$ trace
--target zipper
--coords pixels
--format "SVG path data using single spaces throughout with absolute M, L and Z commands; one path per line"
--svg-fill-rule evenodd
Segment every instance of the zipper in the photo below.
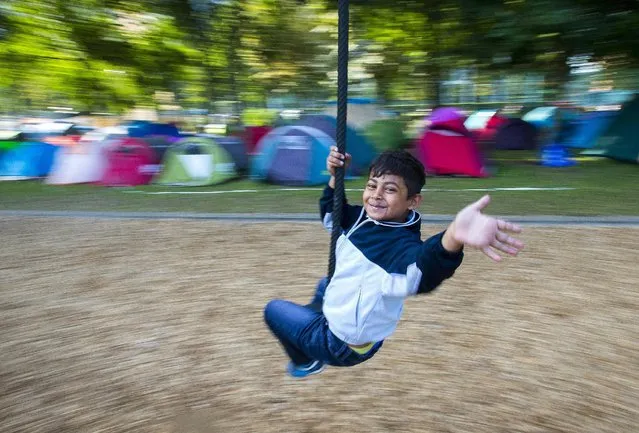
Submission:
M 359 335 L 360 332 L 359 327 L 360 324 L 358 318 L 359 317 L 360 305 L 362 297 L 362 289 L 361 284 L 358 288 L 358 295 L 355 312 L 355 323 L 356 335 Z

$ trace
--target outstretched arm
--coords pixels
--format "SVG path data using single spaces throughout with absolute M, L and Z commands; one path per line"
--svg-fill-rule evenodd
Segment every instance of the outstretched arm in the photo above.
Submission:
M 498 262 L 502 260 L 501 252 L 515 257 L 524 247 L 524 243 L 508 233 L 521 233 L 522 229 L 518 225 L 483 214 L 482 210 L 487 207 L 490 202 L 490 196 L 486 195 L 479 200 L 467 206 L 458 213 L 442 238 L 442 245 L 447 251 L 452 252 L 460 251 L 464 245 L 480 250 L 492 260 Z

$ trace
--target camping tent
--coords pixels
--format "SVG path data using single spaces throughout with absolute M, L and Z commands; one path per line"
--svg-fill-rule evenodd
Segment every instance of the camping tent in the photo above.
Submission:
M 501 150 L 532 150 L 536 149 L 538 142 L 538 129 L 531 124 L 521 119 L 510 119 L 496 131 L 494 148 Z
M 365 136 L 351 127 L 347 125 L 346 130 L 347 152 L 351 154 L 352 158 L 351 165 L 351 172 L 355 175 L 361 175 L 367 172 L 369 166 L 375 156 L 375 150 L 373 146 Z M 328 136 L 334 141 L 336 141 L 336 135 L 337 123 L 336 118 L 326 115 L 305 115 L 294 121 L 293 126 L 307 126 L 321 131 Z
M 168 150 L 164 158 L 162 172 L 155 178 L 154 183 L 165 185 L 196 186 L 211 185 L 221 183 L 237 176 L 236 165 L 231 154 L 220 144 L 219 140 L 208 137 L 189 137 L 180 141 Z
M 20 179 L 26 179 L 46 176 L 50 172 L 56 152 L 61 149 L 57 146 L 39 142 L 24 142 L 16 147 L 5 152 L 0 161 L 0 176 Z
M 481 130 L 485 128 L 488 122 L 497 112 L 497 110 L 478 110 L 470 115 L 464 122 L 464 126 L 470 131 Z
M 537 107 L 531 110 L 525 114 L 521 119 L 529 123 L 530 123 L 539 129 L 550 129 L 555 128 L 556 124 L 556 120 L 555 116 L 558 108 L 555 106 L 544 106 L 542 107 Z
M 47 184 L 61 184 L 94 183 L 102 179 L 108 163 L 106 149 L 112 141 L 127 137 L 127 130 L 122 127 L 106 127 L 93 130 L 83 135 L 75 147 L 62 149 L 56 156 L 52 170 L 47 180 Z
M 626 103 L 611 122 L 606 129 L 596 140 L 593 147 L 582 152 L 583 155 L 600 156 L 607 157 L 624 161 L 639 163 L 639 141 L 637 137 L 639 134 L 639 126 L 636 119 L 639 117 L 639 96 L 634 99 Z
M 468 129 L 464 127 L 464 123 L 466 120 L 466 116 L 459 110 L 453 107 L 440 107 L 433 110 L 427 118 L 426 123 L 427 127 L 433 126 L 440 128 L 444 128 L 448 126 L 458 129 L 463 129 L 464 133 Z
M 471 134 L 464 126 L 464 116 L 455 109 L 447 108 L 441 108 L 433 111 L 429 119 L 429 126 L 418 141 L 417 146 L 417 155 L 424 165 L 426 172 L 435 175 L 458 175 L 476 177 L 488 177 L 488 172 L 484 165 L 483 160 L 476 143 Z
M 180 135 L 178 129 L 175 125 L 169 124 L 159 123 L 144 121 L 133 121 L 124 125 L 128 130 L 128 135 L 132 137 L 139 138 L 150 136 L 156 136 L 156 135 L 177 137 Z
M 180 132 L 176 126 L 171 124 L 150 122 L 146 121 L 134 121 L 124 125 L 128 132 L 128 136 L 136 138 L 140 138 L 145 140 L 155 152 L 158 160 L 162 160 L 167 149 L 181 138 Z
M 4 152 L 14 148 L 20 145 L 23 140 L 23 134 L 19 131 L 0 131 L 0 157 Z
M 174 136 L 152 135 L 154 136 L 146 136 L 140 139 L 145 141 L 151 148 L 155 152 L 157 160 L 163 160 L 167 150 L 171 147 L 181 139 L 180 137 Z
M 99 128 L 92 131 L 88 132 L 81 137 L 80 142 L 93 142 L 108 141 L 121 138 L 126 138 L 128 135 L 128 130 L 124 127 L 117 127 L 109 127 Z
M 469 116 L 464 123 L 464 126 L 473 133 L 474 137 L 481 143 L 488 143 L 491 147 L 494 143 L 496 135 L 500 128 L 510 121 L 506 116 L 501 115 L 497 110 L 479 110 Z
M 106 168 L 102 177 L 97 183 L 107 186 L 132 186 L 148 184 L 152 178 L 159 170 L 158 160 L 154 151 L 145 141 L 135 138 L 126 138 L 122 139 L 117 139 L 108 143 L 105 147 L 106 159 Z
M 51 136 L 46 136 L 41 138 L 41 141 L 49 144 L 58 146 L 63 147 L 73 147 L 77 145 L 81 138 L 81 135 L 53 135 Z
M 235 136 L 218 136 L 206 134 L 198 134 L 197 137 L 209 138 L 214 140 L 219 145 L 230 155 L 235 165 L 235 169 L 239 174 L 246 173 L 249 168 L 249 156 L 247 150 L 247 144 L 241 137 Z
M 538 140 L 541 144 L 565 142 L 567 138 L 573 135 L 579 115 L 577 110 L 562 103 L 560 106 L 552 106 L 538 107 L 525 114 L 521 119 L 537 127 L 538 135 Z
M 258 142 L 267 134 L 274 128 L 267 126 L 247 126 L 244 131 L 242 135 L 241 135 L 245 142 L 247 147 L 247 153 L 250 154 L 254 153 Z
M 320 130 L 306 126 L 299 126 L 285 126 L 276 128 L 260 140 L 256 153 L 251 162 L 250 174 L 253 179 L 264 180 L 279 184 L 292 185 L 315 185 L 327 182 L 330 176 L 326 168 L 326 159 L 329 154 L 331 146 L 335 143 L 332 138 Z
M 606 129 L 617 115 L 618 111 L 596 111 L 587 113 L 581 116 L 572 135 L 565 140 L 562 144 L 569 147 L 580 148 L 589 148 L 593 147 L 597 139 Z
M 111 141 L 92 139 L 102 137 L 105 134 L 98 134 L 82 138 L 75 147 L 64 147 L 57 153 L 50 173 L 46 181 L 47 184 L 58 185 L 98 182 L 103 176 L 107 166 L 108 161 L 105 149 Z

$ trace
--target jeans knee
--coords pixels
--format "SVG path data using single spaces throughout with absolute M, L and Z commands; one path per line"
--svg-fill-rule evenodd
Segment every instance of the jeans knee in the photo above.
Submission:
M 270 326 L 274 321 L 277 316 L 280 309 L 281 300 L 272 300 L 267 303 L 264 309 L 264 319 L 266 323 Z

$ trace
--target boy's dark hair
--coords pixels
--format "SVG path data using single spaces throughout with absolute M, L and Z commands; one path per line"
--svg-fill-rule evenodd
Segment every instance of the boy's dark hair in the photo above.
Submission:
M 408 199 L 420 193 L 425 183 L 425 172 L 423 164 L 408 152 L 401 150 L 391 150 L 381 153 L 371 164 L 369 170 L 369 176 L 378 177 L 387 174 L 399 176 L 403 178 L 408 188 Z

